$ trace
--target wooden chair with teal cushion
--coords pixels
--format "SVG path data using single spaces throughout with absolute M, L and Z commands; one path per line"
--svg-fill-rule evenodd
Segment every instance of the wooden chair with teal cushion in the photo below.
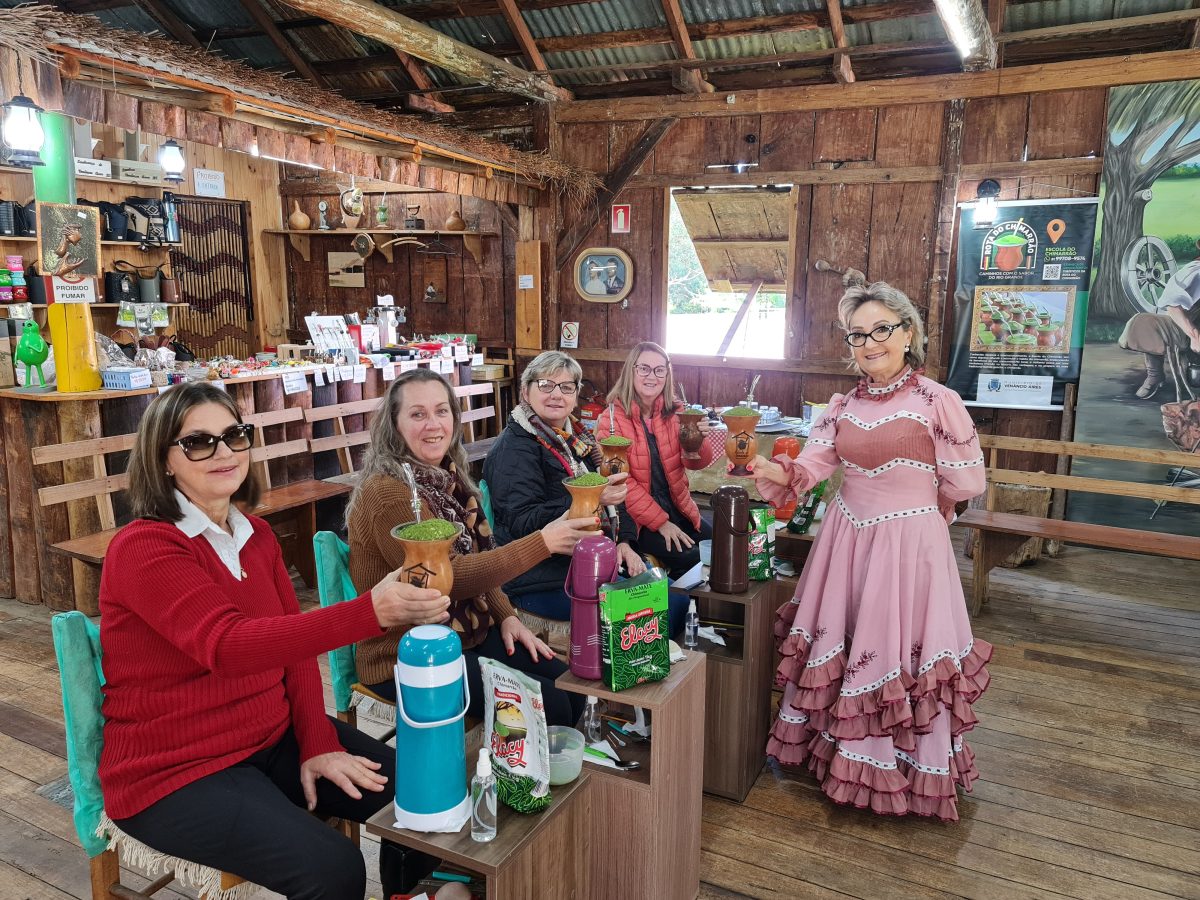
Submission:
M 385 721 L 395 722 L 395 704 L 376 694 L 360 682 L 357 677 L 354 644 L 331 651 L 328 655 L 336 714 L 339 719 L 353 725 L 357 726 L 357 707 L 369 704 L 373 715 Z M 313 539 L 320 604 L 325 607 L 356 598 L 360 594 L 355 588 L 349 574 L 349 548 L 334 532 L 322 531 L 314 535 Z M 396 733 L 393 728 L 379 738 L 387 742 Z
M 92 900 L 116 900 L 120 898 L 148 898 L 175 880 L 196 890 L 203 900 L 238 900 L 249 897 L 258 887 L 233 875 L 161 853 L 123 833 L 105 814 L 97 767 L 103 745 L 102 687 L 105 682 L 101 664 L 101 649 L 98 626 L 80 612 L 72 611 L 52 616 L 52 635 L 60 674 L 68 759 L 68 772 L 74 795 L 74 823 L 80 842 L 90 858 Z M 139 891 L 121 884 L 120 860 L 143 871 L 152 883 Z

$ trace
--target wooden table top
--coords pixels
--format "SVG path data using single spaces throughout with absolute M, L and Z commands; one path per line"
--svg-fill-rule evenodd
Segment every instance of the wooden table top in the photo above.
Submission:
M 609 690 L 602 681 L 579 678 L 568 670 L 556 679 L 555 685 L 564 690 L 605 699 L 628 705 L 633 705 L 652 710 L 665 706 L 675 692 L 696 668 L 704 665 L 704 653 L 689 652 L 683 661 L 672 664 L 669 676 L 665 679 L 640 685 L 620 691 Z
M 546 810 L 536 814 L 524 814 L 516 812 L 502 803 L 498 803 L 497 818 L 497 834 L 494 840 L 485 844 L 471 839 L 470 821 L 456 833 L 423 833 L 395 827 L 394 808 L 390 804 L 382 809 L 365 824 L 367 831 L 380 837 L 430 854 L 480 874 L 494 877 L 504 866 L 506 861 L 551 824 L 558 813 L 569 805 L 577 793 L 585 787 L 590 776 L 586 770 L 572 783 L 551 787 L 552 803 Z

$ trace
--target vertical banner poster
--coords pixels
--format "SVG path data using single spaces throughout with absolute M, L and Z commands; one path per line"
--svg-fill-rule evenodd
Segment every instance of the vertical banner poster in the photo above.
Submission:
M 1200 454 L 1200 80 L 1113 87 L 1109 92 L 1096 269 L 1087 318 L 1085 352 L 1076 408 L 1075 441 Z M 1200 537 L 1200 505 L 1177 502 L 1166 503 L 1074 491 L 1068 499 L 1068 519 Z M 1185 467 L 1095 459 L 1075 460 L 1071 474 L 1185 488 L 1200 488 L 1200 458 L 1196 465 Z
M 998 202 L 995 222 L 977 227 L 973 207 L 960 208 L 955 299 L 956 321 L 947 382 L 968 405 L 1032 409 L 1062 409 L 1065 384 L 1079 379 L 1095 229 L 1096 198 Z

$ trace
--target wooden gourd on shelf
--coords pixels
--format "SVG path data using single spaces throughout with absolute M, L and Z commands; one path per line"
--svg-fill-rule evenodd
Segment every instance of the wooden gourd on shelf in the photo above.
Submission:
M 311 217 L 306 214 L 299 206 L 298 200 L 293 200 L 293 209 L 288 218 L 288 224 L 290 229 L 297 231 L 301 231 L 309 229 L 312 223 Z

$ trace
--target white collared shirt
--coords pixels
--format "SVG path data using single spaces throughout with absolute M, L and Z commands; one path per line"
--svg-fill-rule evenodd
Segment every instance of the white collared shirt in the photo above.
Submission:
M 228 523 L 233 531 L 232 536 L 219 526 L 177 489 L 173 491 L 184 517 L 175 524 L 189 539 L 203 535 L 235 579 L 242 580 L 245 574 L 240 562 L 240 551 L 253 535 L 253 527 L 249 520 L 231 503 L 228 514 Z

